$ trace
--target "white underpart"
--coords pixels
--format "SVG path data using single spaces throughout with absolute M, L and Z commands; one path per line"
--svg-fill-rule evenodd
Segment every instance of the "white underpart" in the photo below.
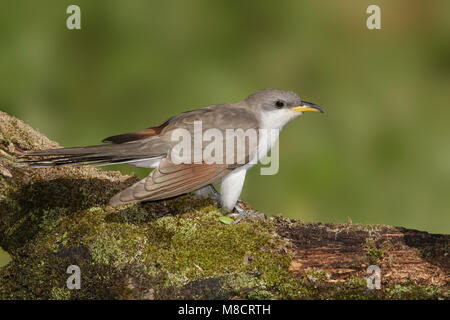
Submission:
M 291 110 L 287 109 L 280 109 L 282 110 L 266 111 L 261 114 L 260 121 L 260 128 L 265 130 L 260 131 L 257 155 L 257 160 L 263 159 L 268 153 L 278 139 L 273 139 L 270 129 L 276 129 L 281 131 L 284 126 L 292 120 L 302 114 L 301 112 L 295 113 Z M 244 183 L 247 170 L 253 167 L 258 161 L 250 161 L 249 163 L 232 171 L 231 173 L 222 178 L 221 191 L 223 207 L 229 210 L 232 210 L 240 196 Z
M 260 160 L 267 156 L 268 153 L 272 148 L 278 139 L 276 136 L 274 140 L 274 136 L 271 130 L 278 130 L 278 134 L 282 130 L 284 126 L 297 117 L 303 113 L 300 112 L 296 113 L 289 109 L 279 109 L 281 110 L 266 111 L 261 114 L 260 119 L 260 128 L 265 130 L 261 130 L 260 133 L 258 148 L 258 160 Z
M 121 162 L 119 163 L 125 163 L 135 167 L 146 168 L 157 168 L 162 158 L 163 157 L 159 157 L 155 158 L 149 158 L 145 159 L 133 160 Z M 115 164 L 117 163 L 112 163 Z

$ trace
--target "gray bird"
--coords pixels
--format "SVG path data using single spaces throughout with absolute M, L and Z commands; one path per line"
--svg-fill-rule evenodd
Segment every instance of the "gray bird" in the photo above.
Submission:
M 322 108 L 312 103 L 303 101 L 293 92 L 274 89 L 265 89 L 250 95 L 245 100 L 230 104 L 221 104 L 213 105 L 175 115 L 162 124 L 139 131 L 109 137 L 103 140 L 108 144 L 93 146 L 55 149 L 27 152 L 24 157 L 40 157 L 36 159 L 25 159 L 22 164 L 33 167 L 42 167 L 66 165 L 106 165 L 124 163 L 137 167 L 155 168 L 148 176 L 111 198 L 110 205 L 115 206 L 135 202 L 165 199 L 198 190 L 210 188 L 226 210 L 231 211 L 234 207 L 241 217 L 247 213 L 237 203 L 243 187 L 246 173 L 255 163 L 255 157 L 262 159 L 272 147 L 275 141 L 269 141 L 268 137 L 260 129 L 274 129 L 281 130 L 285 125 L 305 112 L 324 112 Z M 179 141 L 174 141 L 173 134 L 184 128 L 195 137 L 194 122 L 202 123 L 201 130 L 203 134 L 209 129 L 217 129 L 225 139 L 227 129 L 255 130 L 257 134 L 257 143 L 252 146 L 246 141 L 244 152 L 233 145 L 236 155 L 232 161 L 200 162 L 180 163 L 172 159 L 172 152 Z M 216 183 L 221 183 L 221 197 L 211 185 Z M 202 141 L 200 147 L 204 152 L 206 142 Z

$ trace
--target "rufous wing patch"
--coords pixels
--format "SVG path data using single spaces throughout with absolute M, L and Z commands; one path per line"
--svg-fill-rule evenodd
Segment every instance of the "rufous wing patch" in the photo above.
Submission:
M 130 133 L 122 134 L 108 137 L 102 140 L 102 142 L 110 142 L 114 144 L 118 144 L 139 140 L 144 139 L 153 136 L 159 135 L 162 130 L 168 125 L 169 121 L 167 121 L 162 124 L 158 126 L 152 127 L 142 130 Z

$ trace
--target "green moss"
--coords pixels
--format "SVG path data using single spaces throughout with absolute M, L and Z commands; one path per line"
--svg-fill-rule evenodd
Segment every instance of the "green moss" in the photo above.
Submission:
M 39 219 L 38 219 L 36 215 L 32 216 L 32 220 L 37 220 L 39 221 L 34 221 L 38 223 L 39 227 L 42 231 L 49 231 L 56 227 L 59 222 L 60 222 L 62 218 L 67 212 L 65 209 L 61 208 L 57 208 L 53 209 L 43 209 L 42 214 Z
M 391 299 L 412 300 L 435 299 L 439 299 L 443 297 L 442 292 L 443 294 L 443 289 L 438 287 L 430 286 L 419 286 L 411 282 L 408 282 L 404 284 L 396 284 L 386 289 L 387 298 Z
M 100 195 L 88 195 L 87 186 L 80 186 L 74 198 L 69 196 L 74 190 L 66 186 L 67 181 L 61 180 L 61 186 L 46 186 L 38 189 L 34 186 L 27 187 L 28 197 L 16 197 L 10 205 L 23 214 L 8 231 L 16 241 L 8 243 L 16 254 L 39 244 L 40 248 L 26 260 L 34 265 L 32 278 L 47 288 L 44 298 L 67 298 L 66 290 L 58 289 L 68 276 L 64 272 L 68 265 L 81 263 L 74 261 L 84 257 L 80 266 L 85 286 L 92 288 L 91 292 L 81 290 L 72 293 L 72 297 L 95 297 L 98 287 L 107 284 L 115 294 L 129 295 L 129 288 L 125 285 L 126 279 L 114 279 L 125 270 L 136 277 L 137 283 L 149 281 L 154 284 L 156 297 L 175 297 L 184 287 L 201 279 L 221 279 L 222 289 L 244 297 L 264 298 L 279 295 L 284 289 L 279 286 L 285 282 L 284 277 L 294 278 L 288 270 L 290 258 L 279 254 L 276 249 L 282 245 L 281 241 L 271 241 L 272 221 L 260 222 L 246 221 L 236 225 L 224 225 L 218 220 L 222 213 L 208 200 L 198 200 L 189 195 L 159 203 L 128 205 L 118 211 L 111 211 Z M 53 200 L 53 204 L 58 203 L 59 207 L 51 209 L 38 201 L 33 209 L 28 204 L 35 201 L 35 197 L 45 191 L 52 193 L 56 188 L 59 192 L 58 198 Z M 35 233 L 34 242 L 20 245 L 17 240 L 30 236 L 30 231 Z M 24 265 L 14 262 L 9 272 L 23 271 Z M 20 292 L 21 297 L 36 297 L 35 293 Z M 76 205 L 79 195 L 85 200 L 84 204 Z M 56 276 L 57 282 L 41 280 Z M 178 208 L 183 208 L 182 213 L 171 215 Z M 42 270 L 57 267 L 50 272 Z M 93 278 L 87 278 L 85 274 L 91 274 Z M 95 201 L 101 205 L 92 206 Z M 8 291 L 2 291 L 3 298 Z M 92 205 L 82 210 L 88 204 Z
M 11 258 L 9 254 L 0 247 L 0 267 L 4 267 L 3 266 L 8 264 L 11 260 Z
M 252 300 L 267 300 L 272 299 L 274 298 L 274 294 L 266 290 L 255 290 L 246 294 L 246 298 Z
M 315 271 L 317 270 L 308 269 L 310 270 L 306 270 L 302 275 L 304 277 L 312 281 L 327 281 L 329 277 L 325 271 L 321 270 Z
M 56 287 L 52 289 L 51 294 L 51 299 L 54 300 L 69 300 L 71 296 L 70 290 L 67 288 L 62 288 Z
M 384 250 L 377 248 L 375 243 L 373 239 L 366 239 L 366 247 L 367 253 L 366 251 L 366 256 L 370 264 L 376 264 L 379 260 L 383 258 L 385 254 Z
M 259 222 L 246 221 L 236 225 L 225 225 L 219 222 L 220 213 L 218 209 L 210 204 L 186 196 L 176 201 L 190 202 L 191 211 L 174 216 L 168 215 L 157 219 L 147 205 L 135 205 L 129 206 L 118 212 L 108 213 L 105 207 L 94 207 L 69 215 L 59 214 L 49 211 L 40 216 L 40 224 L 45 226 L 39 233 L 38 242 L 45 245 L 48 251 L 36 253 L 32 261 L 42 260 L 47 262 L 50 254 L 63 271 L 73 261 L 67 261 L 66 266 L 62 261 L 75 257 L 77 248 L 85 248 L 90 262 L 80 267 L 82 271 L 97 274 L 93 279 L 85 280 L 91 288 L 96 283 L 108 283 L 113 280 L 109 274 L 100 274 L 94 270 L 110 267 L 120 270 L 145 266 L 139 271 L 138 282 L 145 278 L 152 279 L 157 283 L 156 295 L 163 297 L 171 287 L 170 297 L 177 297 L 177 292 L 190 283 L 207 278 L 215 279 L 225 277 L 221 284 L 222 289 L 244 297 L 263 298 L 278 296 L 284 290 L 285 278 L 294 279 L 288 269 L 290 258 L 277 253 L 276 248 L 283 244 L 271 240 L 272 225 L 271 221 Z M 127 296 L 129 290 L 123 290 L 123 279 L 113 286 L 115 293 L 120 292 Z M 49 288 L 50 298 L 58 296 L 62 298 L 60 289 Z M 52 234 L 44 233 L 51 225 L 53 229 Z M 39 270 L 34 276 L 39 275 Z
M 331 299 L 346 300 L 364 300 L 375 299 L 379 298 L 381 292 L 375 289 L 373 290 L 368 289 L 366 279 L 353 277 L 343 283 L 332 286 L 329 290 L 328 294 Z

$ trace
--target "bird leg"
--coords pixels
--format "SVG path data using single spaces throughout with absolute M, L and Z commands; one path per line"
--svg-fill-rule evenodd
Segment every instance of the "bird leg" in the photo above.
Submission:
M 216 201 L 220 201 L 221 199 L 221 195 L 215 188 L 212 184 L 207 185 L 209 186 L 212 192 L 213 196 L 213 197 Z
M 221 197 L 220 193 L 216 190 L 212 184 L 210 184 L 208 185 L 195 191 L 195 196 L 199 198 L 206 198 L 210 197 L 214 199 L 217 203 L 219 206 L 221 202 Z
M 236 218 L 233 222 L 233 224 L 235 224 L 242 220 L 242 218 L 248 217 L 252 217 L 265 218 L 265 217 L 264 213 L 260 212 L 258 213 L 254 213 L 257 211 L 253 210 L 246 210 L 241 204 L 243 201 L 239 198 L 233 208 L 236 212 L 229 213 L 227 216 L 231 218 Z M 220 205 L 221 203 L 222 197 L 220 194 L 212 184 L 210 184 L 203 188 L 198 191 L 205 192 L 207 191 L 212 198 Z M 203 189 L 207 189 L 208 190 L 203 190 Z

